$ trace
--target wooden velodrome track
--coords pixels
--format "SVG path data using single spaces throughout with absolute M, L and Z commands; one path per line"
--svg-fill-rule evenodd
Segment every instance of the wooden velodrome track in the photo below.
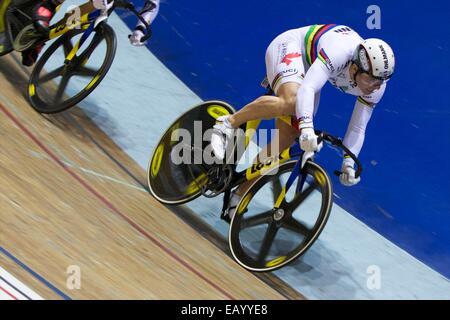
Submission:
M 29 70 L 22 67 L 15 56 L 0 57 L 0 125 L 1 137 L 0 160 L 0 246 L 46 281 L 40 280 L 4 254 L 0 254 L 0 265 L 44 298 L 53 299 L 69 298 L 76 299 L 300 299 L 304 298 L 272 275 L 255 275 L 238 266 L 229 255 L 225 241 L 216 237 L 212 231 L 180 209 L 173 212 L 153 199 L 146 190 L 145 172 L 87 118 L 83 111 L 77 107 L 56 116 L 41 116 L 30 107 L 25 98 Z M 79 266 L 81 271 L 81 289 L 69 290 L 66 286 L 67 268 L 72 265 Z

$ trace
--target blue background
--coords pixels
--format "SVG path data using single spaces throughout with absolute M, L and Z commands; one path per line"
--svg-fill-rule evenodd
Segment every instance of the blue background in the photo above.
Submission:
M 449 100 L 450 42 L 450 3 L 445 1 L 422 2 L 408 1 L 376 1 L 381 10 L 381 30 L 370 30 L 365 26 L 370 14 L 365 12 L 372 2 L 360 1 L 309 1 L 287 0 L 275 2 L 271 0 L 248 0 L 237 2 L 210 0 L 184 1 L 162 0 L 159 16 L 153 26 L 154 35 L 147 46 L 163 63 L 204 100 L 222 99 L 239 108 L 265 92 L 259 85 L 265 74 L 264 54 L 267 46 L 274 37 L 287 30 L 313 24 L 332 23 L 348 25 L 357 31 L 363 38 L 378 37 L 388 42 L 395 50 L 397 61 L 396 74 L 389 83 L 384 97 L 376 108 L 366 134 L 366 140 L 360 156 L 364 170 L 361 183 L 353 188 L 345 188 L 339 184 L 337 178 L 333 178 L 335 193 L 340 196 L 334 200 L 356 217 L 393 242 L 444 275 L 450 278 L 450 105 Z M 315 120 L 315 127 L 343 137 L 353 109 L 354 97 L 341 93 L 327 84 L 322 91 L 321 104 Z M 331 171 L 340 167 L 340 160 L 333 151 L 325 150 L 317 160 Z M 136 19 L 123 14 L 123 19 L 133 29 Z M 135 0 L 136 6 L 141 7 L 143 2 Z M 348 237 L 353 235 L 348 229 Z

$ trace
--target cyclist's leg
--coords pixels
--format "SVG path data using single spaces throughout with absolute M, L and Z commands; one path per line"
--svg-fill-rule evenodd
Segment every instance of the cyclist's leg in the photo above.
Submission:
M 237 127 L 248 121 L 256 119 L 269 119 L 281 116 L 289 116 L 295 114 L 295 108 L 298 90 L 300 88 L 304 75 L 304 68 L 303 61 L 301 57 L 301 44 L 290 36 L 289 31 L 277 37 L 269 46 L 266 52 L 266 70 L 268 79 L 276 96 L 262 96 L 246 106 L 238 112 L 230 117 L 230 123 L 233 127 Z M 298 135 L 297 130 L 277 118 L 276 127 L 279 131 L 270 144 L 260 152 L 255 161 L 261 161 L 289 147 Z M 238 197 L 243 195 L 251 185 L 252 181 L 248 181 L 243 184 L 235 191 L 235 195 Z
M 295 29 L 284 33 L 275 38 L 266 50 L 266 74 L 272 89 L 275 93 L 275 96 L 264 95 L 249 103 L 236 113 L 229 116 L 225 116 L 218 119 L 218 123 L 214 126 L 215 132 L 211 139 L 211 145 L 217 158 L 223 158 L 228 144 L 231 140 L 236 128 L 251 120 L 268 119 L 295 114 L 295 108 L 298 90 L 303 80 L 305 70 L 302 57 L 301 41 L 299 41 Z
M 272 119 L 281 116 L 286 116 L 295 114 L 296 98 L 300 84 L 293 82 L 288 82 L 281 85 L 277 92 L 277 96 L 263 96 L 250 103 L 238 112 L 232 115 L 224 117 L 224 119 L 219 119 L 224 122 L 213 127 L 220 132 L 212 136 L 211 140 L 211 144 L 215 154 L 218 158 L 223 158 L 226 151 L 227 145 L 235 131 L 235 128 L 239 127 L 242 124 L 252 120 L 267 119 Z M 224 123 L 228 120 L 228 124 Z M 222 138 L 226 136 L 226 139 Z
M 295 107 L 296 97 L 300 84 L 293 82 L 289 82 L 282 85 L 278 91 L 278 96 L 262 96 L 245 106 L 236 113 L 230 116 L 229 119 L 230 124 L 235 128 L 249 121 L 259 119 L 272 119 L 281 116 L 285 116 L 295 114 Z
M 254 160 L 254 163 L 257 162 L 263 161 L 269 157 L 273 156 L 286 149 L 290 147 L 298 135 L 298 131 L 283 121 L 277 118 L 276 123 L 276 135 L 272 138 L 271 143 L 264 147 Z M 249 180 L 240 185 L 234 192 L 237 196 L 242 197 L 251 185 L 253 180 Z
M 33 13 L 33 21 L 35 28 L 39 31 L 44 32 L 48 32 L 49 24 L 51 19 L 55 13 L 57 7 L 62 4 L 65 0 L 44 0 L 38 2 L 34 8 Z
M 262 119 L 271 119 L 279 116 L 295 114 L 295 106 L 296 98 L 299 87 L 303 80 L 305 68 L 303 64 L 301 43 L 288 31 L 275 38 L 269 46 L 266 51 L 265 61 L 267 78 L 276 96 L 263 96 L 258 98 L 244 107 L 240 111 L 229 117 L 228 121 L 235 128 L 251 120 Z
M 50 21 L 54 15 L 57 7 L 65 1 L 63 0 L 44 0 L 40 1 L 34 6 L 32 14 L 32 18 L 35 29 L 43 33 L 49 32 L 48 31 Z M 22 64 L 26 66 L 32 66 L 37 60 L 38 56 L 42 49 L 42 44 L 23 51 L 22 54 Z

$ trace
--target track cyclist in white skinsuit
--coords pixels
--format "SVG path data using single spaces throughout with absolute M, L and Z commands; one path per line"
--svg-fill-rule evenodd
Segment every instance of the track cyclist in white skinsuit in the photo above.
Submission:
M 387 82 L 394 73 L 395 59 L 393 51 L 387 43 L 378 39 L 363 40 L 352 28 L 342 25 L 327 24 L 329 25 L 314 25 L 286 31 L 274 39 L 267 49 L 265 58 L 268 81 L 276 96 L 263 96 L 250 103 L 233 115 L 218 118 L 211 141 L 212 148 L 217 158 L 223 159 L 228 142 L 240 125 L 251 120 L 270 119 L 281 116 L 296 116 L 300 133 L 300 148 L 305 151 L 319 151 L 322 146 L 317 144 L 317 137 L 314 132 L 313 119 L 318 107 L 321 89 L 327 81 L 342 92 L 356 96 L 354 110 L 343 143 L 353 153 L 358 156 L 363 145 L 366 128 L 374 108 L 383 96 Z M 297 130 L 283 122 L 278 120 L 276 124 L 279 136 L 273 139 L 271 144 L 278 143 L 278 150 L 283 150 L 291 145 L 299 134 Z M 343 185 L 350 186 L 357 184 L 361 178 L 355 178 L 354 160 L 343 154 L 342 173 L 339 180 Z M 232 216 L 240 199 L 251 183 L 247 182 L 234 191 L 229 205 L 228 216 Z M 270 145 L 268 152 L 270 156 Z

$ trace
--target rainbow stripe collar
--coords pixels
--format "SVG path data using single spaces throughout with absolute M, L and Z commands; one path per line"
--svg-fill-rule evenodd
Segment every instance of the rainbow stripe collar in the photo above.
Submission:
M 309 65 L 311 65 L 316 60 L 317 56 L 317 47 L 320 39 L 323 34 L 337 26 L 336 24 L 328 24 L 324 25 L 315 25 L 311 26 L 307 33 L 305 37 L 305 44 L 306 58 Z

